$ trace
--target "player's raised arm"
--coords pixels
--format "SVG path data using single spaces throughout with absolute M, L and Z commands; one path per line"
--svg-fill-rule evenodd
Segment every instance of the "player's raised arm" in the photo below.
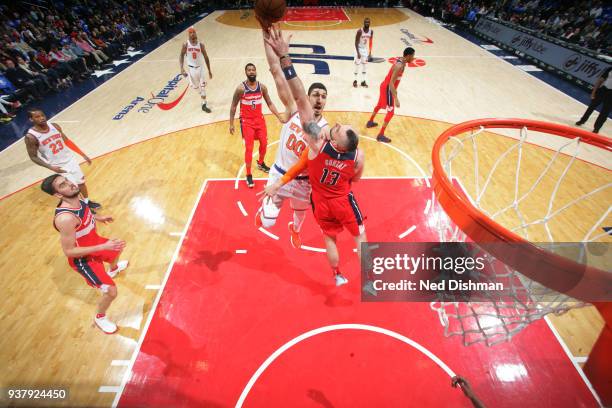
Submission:
M 306 140 L 311 150 L 318 151 L 321 138 L 321 129 L 315 121 L 313 109 L 308 98 L 302 82 L 296 72 L 288 55 L 289 47 L 288 42 L 290 36 L 285 40 L 280 29 L 273 27 L 270 30 L 270 36 L 264 39 L 271 47 L 279 58 L 282 71 L 291 91 L 292 96 L 297 106 Z
M 244 92 L 244 87 L 240 84 L 236 89 L 234 93 L 230 110 L 230 120 L 229 118 L 230 126 L 229 130 L 231 135 L 233 135 L 235 130 L 234 124 L 234 120 L 237 106 L 240 100 L 240 99 Z
M 268 31 L 263 29 L 264 47 L 267 61 L 274 80 L 278 95 L 285 108 L 285 120 L 288 120 L 291 115 L 297 111 L 297 107 L 293 99 L 289 86 L 281 68 L 279 59 L 272 48 L 265 40 L 270 35 Z
M 179 59 L 180 71 L 183 76 L 187 76 L 186 72 L 184 68 L 184 59 L 186 54 L 187 48 L 187 44 L 185 43 L 183 43 L 180 54 Z

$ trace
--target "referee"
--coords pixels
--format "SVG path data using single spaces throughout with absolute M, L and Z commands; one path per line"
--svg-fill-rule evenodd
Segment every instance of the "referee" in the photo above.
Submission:
M 595 122 L 593 133 L 599 133 L 599 131 L 607 119 L 611 109 L 612 101 L 612 76 L 610 74 L 612 67 L 608 67 L 598 79 L 593 89 L 591 96 L 591 102 L 581 119 L 577 122 L 575 124 L 579 126 L 583 125 L 589 118 L 592 113 L 599 105 L 603 103 L 602 108 Z

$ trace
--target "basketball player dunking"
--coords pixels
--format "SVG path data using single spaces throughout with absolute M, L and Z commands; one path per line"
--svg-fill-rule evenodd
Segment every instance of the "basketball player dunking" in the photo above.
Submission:
M 187 76 L 184 67 L 184 60 L 187 55 L 187 64 L 189 68 L 189 80 L 192 87 L 198 90 L 201 96 L 202 104 L 202 110 L 208 113 L 212 111 L 207 107 L 206 92 L 205 87 L 207 85 L 204 66 L 204 61 L 208 71 L 209 79 L 213 78 L 207 53 L 204 44 L 198 41 L 197 35 L 194 27 L 188 28 L 188 41 L 182 45 L 179 61 L 182 76 Z
M 54 123 L 48 123 L 46 116 L 42 110 L 38 109 L 32 109 L 28 111 L 29 120 L 34 124 L 25 134 L 24 139 L 30 159 L 35 163 L 56 173 L 60 173 L 72 182 L 78 185 L 80 192 L 88 206 L 93 210 L 101 207 L 100 204 L 89 200 L 87 188 L 84 175 L 72 151 L 81 155 L 86 162 L 91 166 L 91 159 L 76 146 L 63 132 L 62 128 L 58 125 Z
M 44 179 L 41 185 L 42 191 L 61 199 L 55 211 L 54 226 L 60 234 L 61 245 L 71 267 L 84 277 L 89 285 L 100 290 L 102 294 L 94 321 L 101 330 L 108 334 L 116 332 L 117 328 L 116 324 L 106 317 L 106 311 L 117 295 L 117 290 L 112 278 L 128 266 L 128 261 L 118 261 L 119 256 L 125 246 L 125 242 L 117 239 L 107 239 L 99 236 L 96 231 L 96 221 L 105 223 L 114 221 L 112 217 L 93 214 L 86 203 L 79 199 L 79 187 L 60 174 L 54 174 Z M 102 263 L 110 263 L 110 268 L 107 273 Z
M 271 100 L 268 93 L 267 87 L 256 80 L 257 74 L 255 64 L 249 63 L 245 67 L 245 73 L 247 77 L 247 81 L 243 81 L 235 90 L 230 111 L 230 133 L 234 135 L 234 119 L 237 105 L 240 101 L 240 126 L 245 148 L 246 183 L 249 188 L 253 188 L 254 184 L 251 171 L 254 142 L 256 138 L 259 142 L 259 158 L 257 162 L 258 168 L 262 171 L 267 173 L 271 170 L 264 162 L 267 149 L 267 129 L 262 110 L 262 100 L 264 100 L 272 113 L 283 123 L 282 117 Z
M 361 65 L 362 75 L 361 87 L 368 87 L 366 80 L 367 78 L 367 65 L 370 55 L 373 38 L 373 30 L 370 29 L 370 18 L 365 18 L 363 27 L 357 31 L 355 41 L 355 48 L 356 52 L 354 61 L 355 65 L 355 69 L 354 73 L 355 77 L 353 84 L 354 88 L 358 86 L 358 80 L 359 68 Z
M 281 130 L 279 148 L 268 178 L 267 185 L 272 185 L 285 175 L 286 170 L 294 166 L 307 146 L 304 136 L 300 116 L 288 85 L 282 71 L 278 57 L 266 42 L 263 43 L 267 59 L 274 79 L 278 94 L 290 117 Z M 289 200 L 293 213 L 293 221 L 289 222 L 290 240 L 293 247 L 300 248 L 301 244 L 300 233 L 307 211 L 310 206 L 310 198 L 311 188 L 307 173 L 304 171 L 297 175 L 293 181 L 287 183 L 273 195 L 263 200 L 262 205 L 256 214 L 255 223 L 257 227 L 269 228 L 275 225 L 278 216 L 284 202 Z M 314 119 L 322 129 L 328 125 L 322 115 L 327 99 L 327 89 L 322 83 L 313 83 L 308 90 L 308 98 L 314 113 Z
M 385 136 L 384 132 L 394 114 L 394 107 L 400 107 L 400 103 L 397 94 L 397 88 L 400 82 L 406 65 L 414 60 L 415 52 L 413 48 L 409 47 L 404 49 L 402 58 L 398 58 L 392 66 L 384 80 L 380 86 L 379 100 L 366 126 L 368 128 L 377 126 L 378 124 L 374 122 L 374 118 L 380 109 L 385 108 L 387 112 L 382 126 L 377 137 L 378 142 L 390 143 L 391 139 Z
M 337 236 L 345 227 L 355 239 L 359 256 L 361 257 L 361 244 L 367 240 L 362 216 L 356 201 L 351 191 L 351 183 L 360 180 L 364 167 L 365 154 L 358 147 L 358 135 L 351 126 L 338 124 L 332 127 L 327 126 L 322 129 L 316 122 L 312 106 L 288 54 L 289 50 L 288 41 L 276 27 L 271 27 L 264 35 L 264 40 L 268 43 L 279 59 L 282 70 L 296 104 L 300 117 L 305 140 L 309 149 L 303 154 L 307 156 L 308 175 L 312 188 L 311 199 L 314 215 L 324 235 L 327 256 L 337 287 L 349 281 L 339 272 L 339 255 L 336 243 Z M 282 179 L 266 187 L 263 193 L 268 197 L 274 196 L 283 184 Z

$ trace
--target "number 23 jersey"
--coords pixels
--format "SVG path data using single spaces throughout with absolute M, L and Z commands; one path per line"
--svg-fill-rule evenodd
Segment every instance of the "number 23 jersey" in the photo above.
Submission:
M 307 143 L 304 139 L 304 135 L 300 118 L 299 113 L 295 112 L 292 116 L 283 126 L 281 130 L 280 145 L 276 156 L 275 165 L 286 171 L 297 163 L 302 153 L 307 146 Z M 328 123 L 322 116 L 317 125 L 322 128 L 329 125 Z M 307 171 L 306 171 L 299 176 L 307 175 Z

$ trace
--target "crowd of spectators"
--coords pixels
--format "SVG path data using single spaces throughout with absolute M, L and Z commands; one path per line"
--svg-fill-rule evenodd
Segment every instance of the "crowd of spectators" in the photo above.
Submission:
M 528 1 L 518 0 L 495 1 L 445 0 L 412 0 L 411 5 L 439 16 L 446 22 L 455 23 L 463 22 L 469 24 L 475 23 L 480 16 L 489 16 L 513 23 L 542 34 L 605 54 L 610 55 L 612 51 L 612 31 L 610 27 L 612 16 L 612 8 L 603 4 L 601 0 L 592 0 L 571 2 L 558 0 L 532 0 Z
M 34 6 L 30 3 L 20 2 L 0 6 L 0 75 L 0 122 L 10 121 L 15 115 L 15 111 L 32 100 L 39 100 L 51 92 L 61 92 L 77 81 L 82 81 L 89 77 L 91 72 L 124 53 L 131 47 L 139 47 L 145 41 L 163 35 L 170 27 L 180 23 L 199 12 L 206 5 L 200 0 L 59 0 L 46 2 L 41 6 Z

